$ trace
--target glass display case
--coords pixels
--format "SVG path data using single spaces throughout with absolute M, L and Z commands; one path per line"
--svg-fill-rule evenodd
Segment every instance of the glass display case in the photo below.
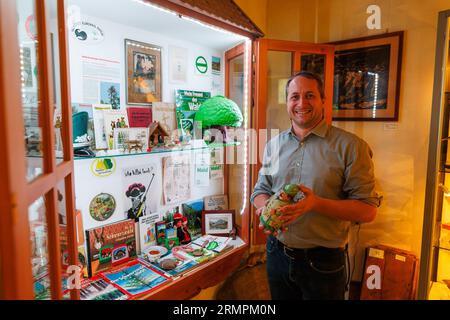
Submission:
M 432 114 L 430 134 L 428 169 L 423 230 L 421 261 L 418 296 L 419 299 L 446 300 L 450 299 L 450 153 L 449 143 L 450 137 L 449 127 L 450 117 L 450 87 L 449 83 L 450 75 L 449 45 L 450 41 L 450 10 L 439 13 L 439 18 L 437 44 Z

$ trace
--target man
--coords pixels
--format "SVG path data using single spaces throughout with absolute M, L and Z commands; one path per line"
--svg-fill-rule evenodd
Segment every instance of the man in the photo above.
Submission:
M 303 71 L 292 76 L 286 84 L 287 111 L 291 120 L 291 128 L 283 132 L 268 143 L 265 150 L 263 164 L 251 198 L 259 216 L 268 198 L 279 190 L 286 184 L 298 184 L 305 195 L 305 199 L 281 209 L 285 229 L 279 233 L 269 234 L 267 241 L 267 271 L 272 299 L 344 299 L 346 284 L 345 256 L 349 227 L 352 222 L 369 222 L 374 219 L 379 201 L 374 189 L 375 181 L 371 157 L 372 153 L 366 142 L 351 133 L 326 124 L 323 118 L 324 91 L 322 81 L 317 75 Z

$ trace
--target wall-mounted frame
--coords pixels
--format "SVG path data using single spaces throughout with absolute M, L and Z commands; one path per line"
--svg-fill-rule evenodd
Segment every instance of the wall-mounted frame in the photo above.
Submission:
M 162 100 L 161 62 L 161 47 L 128 39 L 125 39 L 126 74 L 126 87 L 127 105 L 149 105 L 153 102 Z
M 202 234 L 207 234 L 221 236 L 229 236 L 233 229 L 234 225 L 235 210 L 203 210 L 202 213 Z
M 333 43 L 335 47 L 333 108 L 332 112 L 333 120 L 385 121 L 397 121 L 398 117 L 401 71 L 403 31 L 390 33 L 374 36 L 345 40 Z

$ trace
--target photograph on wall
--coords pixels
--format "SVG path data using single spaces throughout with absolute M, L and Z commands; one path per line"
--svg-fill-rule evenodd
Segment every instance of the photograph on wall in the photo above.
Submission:
M 388 121 L 398 121 L 399 96 L 403 40 L 403 31 L 391 33 L 361 38 L 344 40 L 333 43 L 335 45 L 333 103 L 333 120 Z
M 161 64 L 161 47 L 153 45 L 126 39 L 125 41 L 126 59 L 126 77 L 127 99 L 127 104 L 131 105 L 133 104 L 148 105 L 155 101 L 161 101 L 162 97 Z
M 212 56 L 212 74 L 217 75 L 221 75 L 221 59 L 220 57 Z
M 120 109 L 120 84 L 118 83 L 104 82 L 100 82 L 100 103 L 103 104 L 110 104 L 112 107 L 112 109 Z
M 187 217 L 187 224 L 192 240 L 196 239 L 202 235 L 202 212 L 204 209 L 204 202 L 202 198 L 198 200 L 191 201 L 182 204 L 182 211 L 183 215 Z
M 163 167 L 163 184 L 164 204 L 168 205 L 177 204 L 190 198 L 191 191 L 190 166 L 190 155 L 187 154 L 183 155 L 179 155 L 175 157 L 165 157 L 162 159 Z
M 160 203 L 159 190 L 161 183 L 161 174 L 158 168 L 158 163 L 155 161 L 149 161 L 147 164 L 133 167 L 129 167 L 122 169 L 122 176 L 123 196 L 125 212 L 124 212 L 126 219 L 135 219 L 137 221 L 142 216 L 146 216 L 153 212 L 156 212 L 159 204 Z

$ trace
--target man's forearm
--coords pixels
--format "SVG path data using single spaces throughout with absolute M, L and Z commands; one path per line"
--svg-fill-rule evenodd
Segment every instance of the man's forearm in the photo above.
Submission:
M 264 206 L 268 198 L 269 200 L 270 196 L 271 195 L 265 194 L 260 194 L 254 198 L 253 202 L 254 206 L 258 209 Z
M 355 222 L 371 222 L 375 218 L 377 210 L 376 207 L 370 205 L 363 202 L 359 200 L 333 200 L 317 197 L 316 198 L 316 202 L 313 210 L 324 215 L 336 218 L 343 220 Z

